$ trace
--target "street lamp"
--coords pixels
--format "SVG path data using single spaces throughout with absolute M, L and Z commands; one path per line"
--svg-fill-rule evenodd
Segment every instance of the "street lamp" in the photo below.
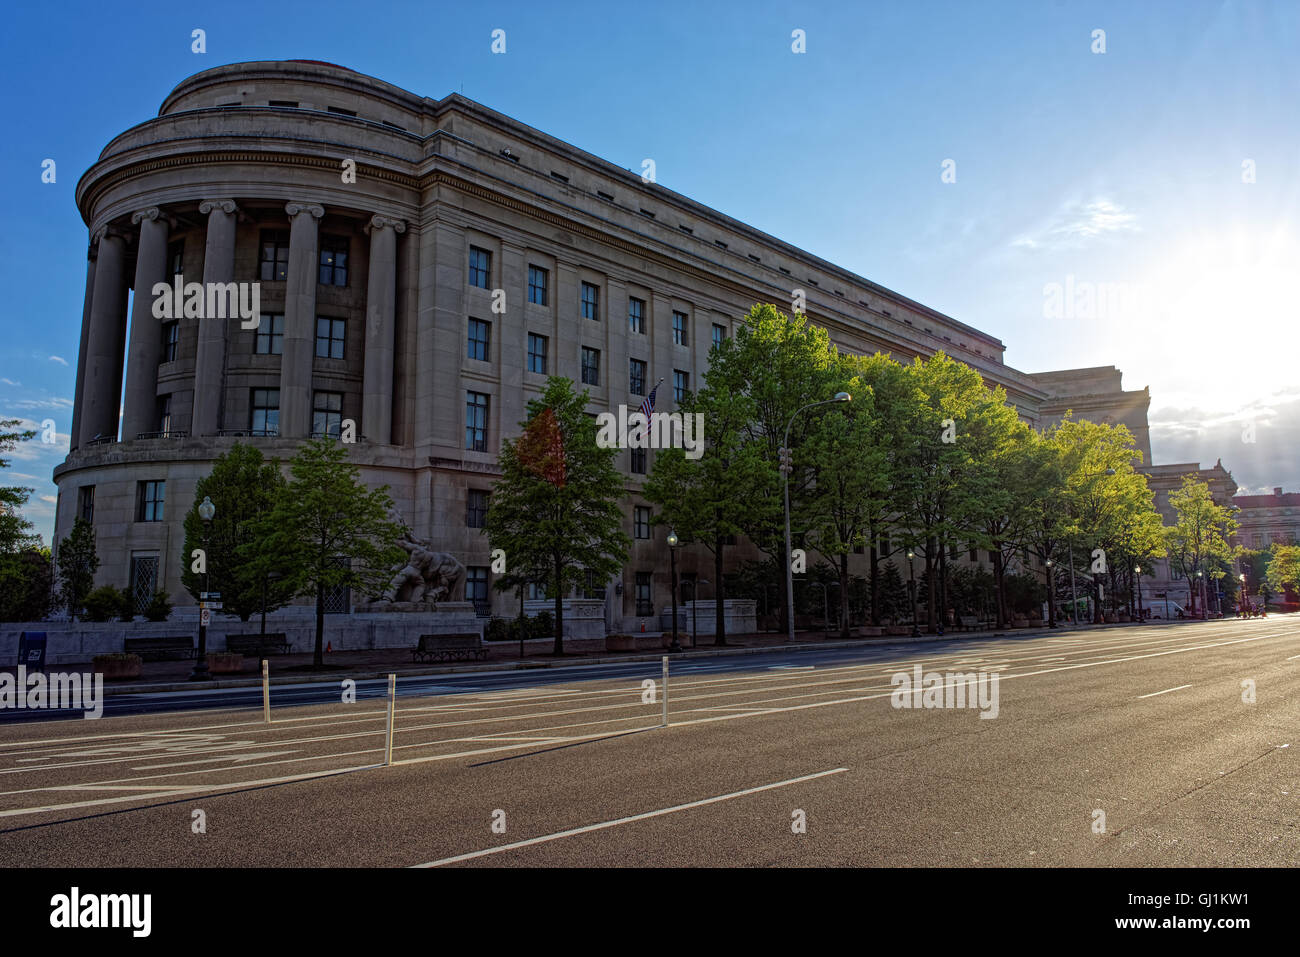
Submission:
M 673 652 L 679 652 L 683 650 L 678 639 L 678 624 L 675 555 L 679 540 L 674 530 L 670 530 L 667 540 L 670 550 L 670 575 L 671 581 L 670 585 L 672 598 L 672 636 L 668 651 Z
M 1201 593 L 1202 600 L 1201 619 L 1205 621 L 1207 617 L 1205 585 L 1203 571 L 1199 569 L 1196 574 L 1198 581 L 1198 586 Z
M 1138 622 L 1144 621 L 1141 586 L 1141 576 L 1142 570 L 1140 565 L 1135 565 L 1134 569 L 1136 576 L 1138 607 Z
M 1240 589 L 1239 610 L 1239 617 L 1245 617 L 1246 601 L 1246 574 L 1243 572 L 1239 574 Z
M 914 556 L 914 550 L 908 549 L 907 556 L 909 563 L 909 589 L 912 619 L 912 626 L 911 637 L 921 637 L 917 624 L 916 593 L 916 587 L 913 562 Z
M 209 676 L 206 660 L 206 616 L 208 612 L 205 598 L 200 600 L 200 615 L 196 663 L 189 680 L 194 681 L 208 680 Z M 203 539 L 204 581 L 202 592 L 206 597 L 209 587 L 209 576 L 208 543 L 210 526 L 215 514 L 216 509 L 209 496 L 205 496 L 197 511 L 203 523 Z
M 808 404 L 797 410 L 791 417 L 785 430 L 783 444 L 779 450 L 781 463 L 780 470 L 783 476 L 785 533 L 787 626 L 788 640 L 793 643 L 795 636 L 793 588 L 793 575 L 791 558 L 792 544 L 790 520 L 789 477 L 793 470 L 792 461 L 792 451 L 789 447 L 789 433 L 795 419 L 806 410 L 820 406 L 851 401 L 851 395 L 846 392 L 838 392 L 833 399 Z
M 1049 608 L 1049 628 L 1056 628 L 1058 627 L 1055 615 L 1054 571 L 1054 562 L 1050 557 L 1046 561 L 1046 572 L 1048 588 Z

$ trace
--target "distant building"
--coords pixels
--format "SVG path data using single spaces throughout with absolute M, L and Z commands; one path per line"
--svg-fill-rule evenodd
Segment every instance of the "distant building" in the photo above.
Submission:
M 1272 494 L 1255 495 L 1249 494 L 1235 496 L 1231 501 L 1240 511 L 1236 516 L 1239 526 L 1234 543 L 1253 550 L 1265 550 L 1275 544 L 1295 544 L 1300 541 L 1300 492 L 1284 492 L 1281 487 L 1274 487 Z

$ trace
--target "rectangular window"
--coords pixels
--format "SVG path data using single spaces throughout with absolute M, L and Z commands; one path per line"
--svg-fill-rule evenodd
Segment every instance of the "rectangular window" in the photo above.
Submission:
M 977 549 L 973 543 L 968 544 L 968 557 L 971 562 L 974 562 L 978 560 Z
M 348 614 L 350 610 L 350 586 L 346 580 L 336 585 L 328 587 L 324 591 L 323 611 L 327 614 Z M 346 556 L 334 556 L 334 563 L 344 569 L 350 569 L 350 559 Z
M 645 448 L 633 448 L 629 450 L 630 452 L 630 466 L 632 474 L 645 474 L 647 470 L 647 453 Z
M 647 365 L 645 361 L 632 358 L 629 362 L 629 390 L 632 395 L 645 396 L 645 384 Z
M 635 591 L 636 615 L 642 617 L 648 617 L 654 614 L 652 585 L 653 579 L 651 572 L 637 572 L 635 579 Z
M 630 297 L 628 315 L 630 333 L 645 334 L 645 313 L 646 305 L 645 301 L 634 297 Z
M 288 231 L 263 231 L 261 235 L 260 258 L 260 280 L 265 281 L 283 281 L 287 279 L 290 240 Z
M 583 384 L 599 386 L 600 382 L 600 351 L 583 346 L 581 354 L 581 380 Z
M 888 533 L 881 533 L 878 537 L 878 551 L 879 555 L 884 556 L 890 554 L 891 550 L 890 545 L 890 541 Z
M 285 318 L 283 314 L 262 313 L 259 319 L 259 323 L 255 336 L 254 350 L 255 354 L 282 355 Z
M 343 394 L 338 392 L 316 391 L 313 396 L 313 408 L 312 437 L 341 439 L 342 408 Z
M 180 332 L 179 321 L 164 322 L 162 328 L 163 341 L 162 362 L 172 362 L 177 360 Z
M 528 278 L 528 301 L 545 307 L 548 303 L 548 270 L 543 268 L 529 265 Z
M 469 255 L 469 281 L 471 286 L 485 289 L 489 288 L 491 260 L 491 254 L 486 250 L 471 245 Z
M 689 373 L 675 369 L 673 373 L 674 393 L 674 403 L 681 403 L 685 398 L 689 390 Z
M 278 436 L 278 421 L 280 394 L 280 389 L 252 389 L 250 402 L 251 416 L 250 429 L 255 436 Z
M 485 617 L 491 614 L 489 595 L 489 569 L 485 566 L 471 566 L 466 569 L 465 600 L 474 603 L 476 614 L 480 617 Z
M 599 319 L 598 309 L 599 289 L 596 285 L 585 282 L 581 283 L 581 317 L 588 319 L 595 320 Z
M 157 398 L 157 412 L 158 430 L 164 438 L 171 434 L 172 428 L 171 394 L 161 396 Z
M 634 536 L 636 539 L 647 540 L 651 538 L 651 510 L 649 507 L 637 506 L 634 509 Z
M 467 396 L 465 438 L 465 449 L 482 452 L 487 452 L 487 430 L 489 403 L 489 396 L 483 393 L 468 391 Z
M 950 543 L 949 548 L 949 555 L 948 553 L 949 560 L 957 561 L 959 554 L 959 549 L 958 545 Z
M 467 357 L 474 360 L 488 361 L 490 354 L 490 323 L 479 319 L 470 318 L 468 328 Z
M 605 587 L 604 583 L 599 579 L 594 571 L 590 570 L 586 570 L 585 575 L 585 586 L 583 590 L 583 597 L 587 599 L 603 600 L 606 596 Z
M 132 554 L 131 558 L 129 587 L 132 600 L 132 609 L 135 614 L 142 614 L 151 602 L 158 583 L 159 559 L 157 555 L 138 555 Z
M 319 284 L 343 287 L 348 286 L 348 259 L 349 243 L 346 237 L 326 236 L 321 239 L 319 249 Z
M 712 326 L 712 345 L 719 348 L 726 339 L 726 328 L 722 325 L 714 323 Z
M 685 313 L 673 311 L 673 339 L 675 344 L 680 345 L 687 345 L 687 317 Z
M 87 485 L 79 488 L 78 493 L 78 517 L 93 525 L 94 515 L 95 485 Z
M 167 279 L 172 279 L 175 275 L 183 274 L 184 252 L 184 240 L 178 240 L 168 244 L 168 259 L 169 271 L 167 275 Z
M 547 337 L 530 333 L 528 337 L 528 371 L 545 375 L 547 371 L 547 352 L 548 342 Z
M 343 359 L 344 353 L 345 320 L 318 316 L 316 322 L 316 356 L 322 358 Z
M 165 481 L 139 481 L 137 487 L 137 510 L 136 521 L 141 522 L 162 522 L 164 515 Z
M 489 493 L 485 490 L 469 489 L 467 493 L 467 512 L 466 523 L 468 528 L 484 528 L 488 509 Z

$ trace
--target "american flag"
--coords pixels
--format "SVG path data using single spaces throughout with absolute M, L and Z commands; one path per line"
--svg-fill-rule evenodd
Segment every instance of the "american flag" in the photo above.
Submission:
M 653 412 L 658 385 L 665 381 L 661 378 L 652 390 L 650 394 L 644 399 L 638 411 L 644 415 L 648 421 L 650 416 Z

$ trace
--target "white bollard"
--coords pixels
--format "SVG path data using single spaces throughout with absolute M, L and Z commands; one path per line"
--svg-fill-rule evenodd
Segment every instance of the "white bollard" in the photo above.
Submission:
M 668 656 L 662 656 L 662 727 L 668 727 L 668 691 L 669 669 L 669 660 Z
M 385 766 L 390 766 L 392 762 L 392 757 L 394 730 L 395 714 L 396 680 L 396 674 L 389 674 L 389 692 L 386 745 L 385 752 Z
M 264 723 L 271 723 L 269 689 L 269 663 L 267 659 L 262 659 L 262 680 Z

